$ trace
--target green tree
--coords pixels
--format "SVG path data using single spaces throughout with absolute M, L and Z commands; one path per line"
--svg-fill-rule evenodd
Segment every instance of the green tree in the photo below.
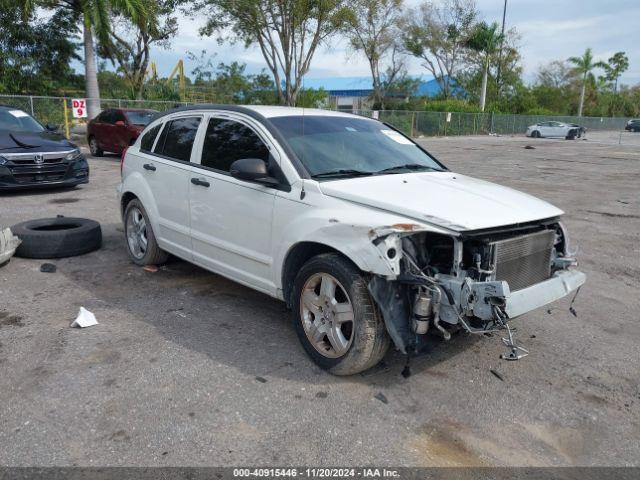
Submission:
M 523 88 L 521 57 L 518 44 L 520 36 L 514 27 L 513 28 L 505 32 L 505 38 L 502 48 L 502 54 L 493 55 L 489 65 L 485 105 L 485 110 L 512 112 L 511 104 L 523 106 L 524 104 L 514 97 L 522 97 Z M 457 81 L 460 90 L 468 101 L 478 104 L 474 111 L 480 111 L 480 97 L 482 90 L 482 85 L 485 69 L 485 57 L 484 53 L 467 48 L 465 54 L 465 68 L 458 74 Z M 500 74 L 500 80 L 498 84 L 498 70 Z
M 562 88 L 567 86 L 574 78 L 574 73 L 569 65 L 565 61 L 559 60 L 555 60 L 539 67 L 536 77 L 536 83 L 542 86 L 554 88 Z
M 505 36 L 499 33 L 499 25 L 495 22 L 490 25 L 483 21 L 478 24 L 474 29 L 472 33 L 466 42 L 466 47 L 482 55 L 483 70 L 480 100 L 480 110 L 484 113 L 486 101 L 487 86 L 490 64 L 492 58 L 497 52 Z
M 88 100 L 87 105 L 89 119 L 95 117 L 100 111 L 100 95 L 94 45 L 94 33 L 102 41 L 108 42 L 111 28 L 111 15 L 115 12 L 129 18 L 141 28 L 145 28 L 149 18 L 154 16 L 154 3 L 150 0 L 17 0 L 16 6 L 20 7 L 27 19 L 37 8 L 52 9 L 56 12 L 63 10 L 69 12 L 80 19 L 82 26 L 84 53 L 85 79 L 85 89 Z
M 598 62 L 597 66 L 601 68 L 605 71 L 605 79 L 608 81 L 614 82 L 614 93 L 617 93 L 619 77 L 629 68 L 629 62 L 628 58 L 624 52 L 616 52 L 613 56 L 609 58 L 607 62 Z
M 574 66 L 574 72 L 580 76 L 582 80 L 580 98 L 578 112 L 578 116 L 582 116 L 584 104 L 586 88 L 588 80 L 593 77 L 592 71 L 598 66 L 594 60 L 591 48 L 587 48 L 581 57 L 570 57 L 567 61 Z
M 350 14 L 346 0 L 197 0 L 192 9 L 194 15 L 206 14 L 208 21 L 201 31 L 203 35 L 221 34 L 233 42 L 242 41 L 246 46 L 257 44 L 272 75 L 277 90 L 280 103 L 291 106 L 295 105 L 297 96 L 303 85 L 302 78 L 309 70 L 312 59 L 319 45 L 342 29 Z
M 19 94 L 51 94 L 75 81 L 73 72 L 69 65 L 70 61 L 78 58 L 75 52 L 77 45 L 70 40 L 75 29 L 75 18 L 67 12 L 58 12 L 47 20 L 38 20 L 33 13 L 26 18 L 20 10 L 16 9 L 13 0 L 0 0 L 0 73 L 0 92 Z
M 214 67 L 214 55 L 208 56 L 205 49 L 198 56 L 191 52 L 187 52 L 188 58 L 196 64 L 190 73 L 195 76 L 194 85 L 197 88 L 208 90 L 216 97 L 216 101 L 223 103 L 272 104 L 278 101 L 275 86 L 271 78 L 264 70 L 258 74 L 246 74 L 246 64 L 235 62 L 228 64 L 221 62 Z
M 422 60 L 422 64 L 437 80 L 441 88 L 443 96 L 447 98 L 451 95 L 456 81 L 464 62 L 463 55 L 466 41 L 472 31 L 478 15 L 474 0 L 444 0 L 437 4 L 429 2 L 422 3 L 418 8 L 409 10 L 404 16 L 402 23 L 402 33 L 404 47 L 410 54 Z
M 398 25 L 402 11 L 402 0 L 355 0 L 351 5 L 353 12 L 346 25 L 345 32 L 353 49 L 364 54 L 367 59 L 371 73 L 373 88 L 372 98 L 375 108 L 384 108 L 385 87 L 384 83 L 392 84 L 403 65 L 397 63 Z M 383 63 L 388 56 L 390 64 L 385 71 Z
M 172 15 L 174 11 L 173 0 L 158 0 L 156 3 L 155 14 L 142 18 L 143 25 L 138 25 L 122 13 L 114 12 L 108 38 L 99 42 L 98 54 L 103 58 L 109 59 L 118 72 L 122 74 L 129 86 L 129 95 L 133 98 L 142 99 L 150 61 L 150 49 L 153 44 L 167 49 L 170 44 L 170 39 L 176 34 L 178 26 L 176 17 Z

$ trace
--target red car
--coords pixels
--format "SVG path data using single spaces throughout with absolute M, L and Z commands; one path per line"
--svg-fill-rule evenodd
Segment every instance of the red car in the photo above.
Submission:
M 139 135 L 155 115 L 158 111 L 145 109 L 106 109 L 100 113 L 97 117 L 90 121 L 87 126 L 87 138 L 92 156 L 102 156 L 105 151 L 121 154 L 124 149 L 133 144 Z

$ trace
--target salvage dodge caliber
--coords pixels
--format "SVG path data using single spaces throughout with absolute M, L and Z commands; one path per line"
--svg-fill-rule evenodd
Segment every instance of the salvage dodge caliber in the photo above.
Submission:
M 389 125 L 373 120 L 337 112 L 279 107 L 250 107 L 204 105 L 173 110 L 156 117 L 122 159 L 122 183 L 118 186 L 128 252 L 133 262 L 140 265 L 163 263 L 169 253 L 284 301 L 293 311 L 294 327 L 307 353 L 317 364 L 335 374 L 346 375 L 366 370 L 380 361 L 391 343 L 407 356 L 416 352 L 429 329 L 448 340 L 452 331 L 463 329 L 474 334 L 505 330 L 508 360 L 527 354 L 511 336 L 510 320 L 565 296 L 582 286 L 586 275 L 574 269 L 567 233 L 560 220 L 562 211 L 545 202 L 518 191 L 451 172 L 424 149 Z

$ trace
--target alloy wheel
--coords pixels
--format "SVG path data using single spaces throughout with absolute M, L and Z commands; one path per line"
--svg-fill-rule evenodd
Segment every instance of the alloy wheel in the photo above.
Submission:
M 147 250 L 148 243 L 146 222 L 144 216 L 139 208 L 135 207 L 131 207 L 127 215 L 126 230 L 127 242 L 130 250 L 134 257 L 138 259 L 143 258 Z
M 337 358 L 346 354 L 353 341 L 354 333 L 354 310 L 346 290 L 336 278 L 327 273 L 317 273 L 308 278 L 302 290 L 300 301 L 300 315 L 304 331 L 311 344 L 322 355 L 329 358 Z

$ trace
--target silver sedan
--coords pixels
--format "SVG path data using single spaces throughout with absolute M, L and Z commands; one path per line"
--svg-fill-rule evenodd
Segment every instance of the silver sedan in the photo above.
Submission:
M 542 122 L 532 125 L 527 128 L 526 135 L 534 138 L 549 137 L 559 137 L 569 139 L 573 139 L 580 136 L 581 132 L 581 128 L 578 126 L 555 121 L 548 121 L 546 122 Z

